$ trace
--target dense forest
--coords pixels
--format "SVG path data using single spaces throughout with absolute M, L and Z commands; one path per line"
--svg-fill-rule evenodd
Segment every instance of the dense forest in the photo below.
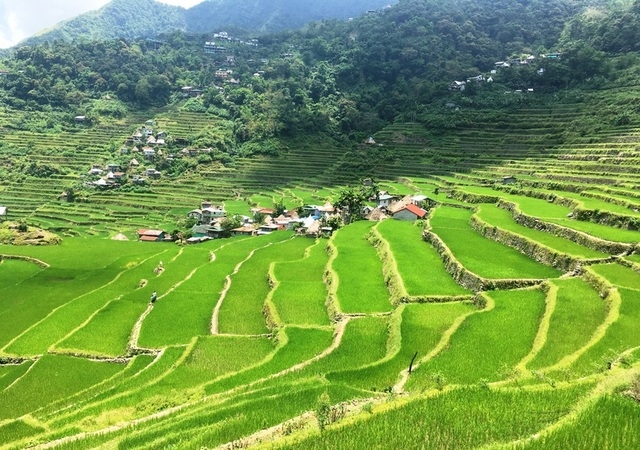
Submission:
M 256 42 L 254 33 L 240 32 L 215 44 L 224 51 L 211 54 L 204 51 L 204 42 L 215 41 L 211 34 L 197 35 L 174 32 L 153 39 L 92 41 L 69 43 L 62 40 L 19 48 L 0 62 L 0 103 L 16 109 L 86 115 L 92 122 L 125 116 L 128 110 L 164 106 L 185 101 L 182 87 L 195 87 L 200 95 L 180 107 L 190 110 L 207 112 L 221 119 L 217 128 L 192 139 L 200 144 L 214 146 L 227 153 L 270 151 L 277 147 L 270 139 L 303 133 L 326 133 L 342 140 L 345 136 L 359 139 L 400 117 L 431 123 L 430 111 L 452 102 L 461 105 L 502 105 L 521 100 L 503 93 L 509 91 L 555 92 L 572 87 L 588 87 L 619 82 L 632 74 L 636 54 L 619 55 L 637 48 L 640 29 L 640 1 L 616 7 L 605 1 L 517 0 L 402 0 L 395 6 L 366 14 L 351 21 L 335 20 L 312 23 L 299 30 L 260 35 Z M 453 80 L 465 80 L 479 75 L 492 78 L 493 83 L 468 82 L 464 91 L 450 91 Z M 525 61 L 496 71 L 496 61 Z M 222 68 L 233 77 L 219 76 Z M 553 53 L 557 58 L 544 58 L 545 53 Z

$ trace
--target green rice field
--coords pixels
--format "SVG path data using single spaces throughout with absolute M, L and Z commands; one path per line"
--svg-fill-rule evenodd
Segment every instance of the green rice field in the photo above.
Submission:
M 562 127 L 580 119 L 580 104 L 569 103 L 553 108 L 516 108 L 498 124 L 483 118 L 485 110 L 439 134 L 416 123 L 392 123 L 373 137 L 394 158 L 358 168 L 340 143 L 292 143 L 285 157 L 237 157 L 232 165 L 203 166 L 181 177 L 162 177 L 143 190 L 89 191 L 86 202 L 66 203 L 57 199 L 61 191 L 109 153 L 108 147 L 93 148 L 86 143 L 129 133 L 128 124 L 106 130 L 98 126 L 65 137 L 67 150 L 78 148 L 77 159 L 59 157 L 69 174 L 43 183 L 29 175 L 0 181 L 0 204 L 10 210 L 9 222 L 22 219 L 62 237 L 60 245 L 0 245 L 0 450 L 32 448 L 80 449 L 315 448 L 637 449 L 640 423 L 640 234 L 637 217 L 640 158 L 635 150 L 640 127 L 613 127 L 601 136 L 575 136 Z M 288 210 L 336 201 L 345 187 L 359 187 L 367 177 L 395 197 L 426 195 L 424 221 L 356 220 L 320 237 L 300 229 L 181 245 L 170 242 L 138 242 L 136 230 L 143 228 L 173 229 L 205 199 L 224 207 L 229 215 L 253 216 L 252 207 L 272 208 L 281 201 Z M 168 130 L 181 133 L 183 120 L 202 127 L 212 119 L 205 113 L 162 111 L 156 117 Z M 47 150 L 47 134 L 0 128 L 0 137 L 17 145 L 27 134 L 37 149 Z M 464 281 L 473 276 L 485 281 L 477 286 Z M 516 177 L 513 184 L 503 184 L 505 175 Z M 563 258 L 572 262 L 561 267 L 553 262 Z M 337 216 L 323 221 L 322 226 L 340 221 Z M 10 231 L 0 222 L 0 239 Z M 112 240 L 119 233 L 130 240 Z

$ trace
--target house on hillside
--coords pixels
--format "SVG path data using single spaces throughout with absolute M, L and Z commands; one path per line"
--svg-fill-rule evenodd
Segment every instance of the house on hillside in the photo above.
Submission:
M 216 78 L 226 79 L 230 77 L 233 73 L 233 71 L 229 69 L 218 69 L 220 70 L 216 70 L 216 72 L 214 74 Z
M 464 81 L 454 81 L 449 85 L 449 90 L 454 91 L 458 91 L 463 92 L 466 88 L 466 82 Z
M 218 45 L 214 42 L 205 42 L 204 47 L 204 52 L 208 54 L 219 54 L 226 53 L 227 51 L 226 47 Z
M 422 219 L 427 215 L 427 211 L 413 204 L 409 204 L 399 209 L 393 213 L 393 218 L 397 220 L 412 221 Z
M 161 177 L 161 172 L 156 170 L 155 168 L 148 168 L 145 173 L 147 177 L 156 179 Z
M 243 235 L 248 236 L 252 236 L 256 235 L 256 230 L 254 227 L 246 225 L 241 227 L 231 230 L 231 234 L 234 236 L 239 236 Z
M 388 208 L 391 204 L 397 200 L 397 197 L 389 194 L 389 193 L 385 191 L 381 191 L 378 196 L 377 203 L 377 207 L 380 208 Z
M 259 228 L 257 232 L 258 235 L 261 235 L 270 234 L 277 231 L 281 229 L 278 225 L 272 224 L 264 224 L 259 227 Z
M 167 240 L 167 232 L 160 230 L 155 230 L 141 229 L 137 232 L 139 241 L 148 242 L 159 242 Z
M 226 211 L 222 208 L 214 207 L 208 202 L 203 202 L 200 209 L 195 209 L 191 211 L 187 214 L 188 217 L 196 220 L 200 224 L 209 224 L 218 219 L 225 218 L 227 215 Z
M 8 216 L 7 207 L 3 206 L 0 206 L 0 221 L 6 220 L 7 216 Z
M 152 160 L 155 158 L 156 154 L 155 150 L 153 148 L 149 147 L 146 147 L 142 149 L 143 154 L 145 158 L 145 159 Z
M 205 237 L 212 238 L 220 238 L 224 231 L 218 224 L 214 225 L 196 225 L 192 227 L 191 231 L 194 238 L 201 238 Z

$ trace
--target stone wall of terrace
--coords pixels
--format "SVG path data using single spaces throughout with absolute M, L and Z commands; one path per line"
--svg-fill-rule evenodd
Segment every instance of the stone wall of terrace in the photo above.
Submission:
M 547 222 L 535 217 L 522 213 L 516 204 L 502 199 L 498 203 L 498 207 L 502 208 L 510 212 L 515 221 L 521 225 L 568 239 L 576 243 L 597 251 L 614 255 L 624 253 L 633 250 L 634 246 L 630 244 L 608 241 L 594 237 L 579 231 L 559 225 Z

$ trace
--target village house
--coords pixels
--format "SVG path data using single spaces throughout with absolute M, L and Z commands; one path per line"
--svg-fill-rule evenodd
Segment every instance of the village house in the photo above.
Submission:
M 316 218 L 327 217 L 335 212 L 335 208 L 331 203 L 327 202 L 323 206 L 311 205 L 304 205 L 302 208 L 306 216 L 311 216 Z
M 191 86 L 185 86 L 181 88 L 181 90 L 183 97 L 197 97 L 202 94 L 203 91 L 201 89 Z
M 378 196 L 377 203 L 377 207 L 380 208 L 388 208 L 392 203 L 396 201 L 398 197 L 391 195 L 387 192 L 385 191 L 381 191 Z
M 279 225 L 271 224 L 264 224 L 259 227 L 259 228 L 257 232 L 258 235 L 261 235 L 270 234 L 281 229 L 277 226 Z
M 432 199 L 427 196 L 420 194 L 413 196 L 409 199 L 410 203 L 421 208 L 429 206 L 432 204 L 437 203 Z
M 419 219 L 423 219 L 427 215 L 427 211 L 413 204 L 408 204 L 393 213 L 392 217 L 397 220 L 410 221 L 414 221 Z
M 160 230 L 155 230 L 141 229 L 137 232 L 139 241 L 148 242 L 159 242 L 167 240 L 167 232 Z
M 156 170 L 155 168 L 148 168 L 145 173 L 147 177 L 153 178 L 156 179 L 161 177 L 161 172 Z
M 136 175 L 132 177 L 132 183 L 136 185 L 142 186 L 147 184 L 147 179 Z
M 7 207 L 3 206 L 0 206 L 0 221 L 5 220 L 7 219 L 8 213 Z
M 227 215 L 226 211 L 222 207 L 218 207 L 214 206 L 211 202 L 205 201 L 201 203 L 200 209 L 195 209 L 191 211 L 186 216 L 196 220 L 199 225 L 208 225 L 215 221 L 226 217 Z
M 217 43 L 213 42 L 205 42 L 204 47 L 204 52 L 207 54 L 222 54 L 227 52 L 227 51 L 226 47 L 218 45 Z
M 152 160 L 155 158 L 156 153 L 154 149 L 150 147 L 144 147 L 142 150 L 145 159 Z
M 192 234 L 194 238 L 201 238 L 205 237 L 214 239 L 221 237 L 224 231 L 218 224 L 213 225 L 194 225 L 191 230 Z
M 110 187 L 113 187 L 103 178 L 101 178 L 90 184 L 88 185 L 91 186 L 101 189 L 106 189 Z
M 233 71 L 229 69 L 220 69 L 215 71 L 215 77 L 223 79 L 226 79 L 230 77 L 233 73 Z
M 252 236 L 256 235 L 256 229 L 252 226 L 248 225 L 244 225 L 244 226 L 231 230 L 231 234 L 234 236 L 242 236 L 240 235 L 248 236 Z
M 463 92 L 466 88 L 466 82 L 464 81 L 454 81 L 449 85 L 449 90 L 454 91 L 458 91 Z

